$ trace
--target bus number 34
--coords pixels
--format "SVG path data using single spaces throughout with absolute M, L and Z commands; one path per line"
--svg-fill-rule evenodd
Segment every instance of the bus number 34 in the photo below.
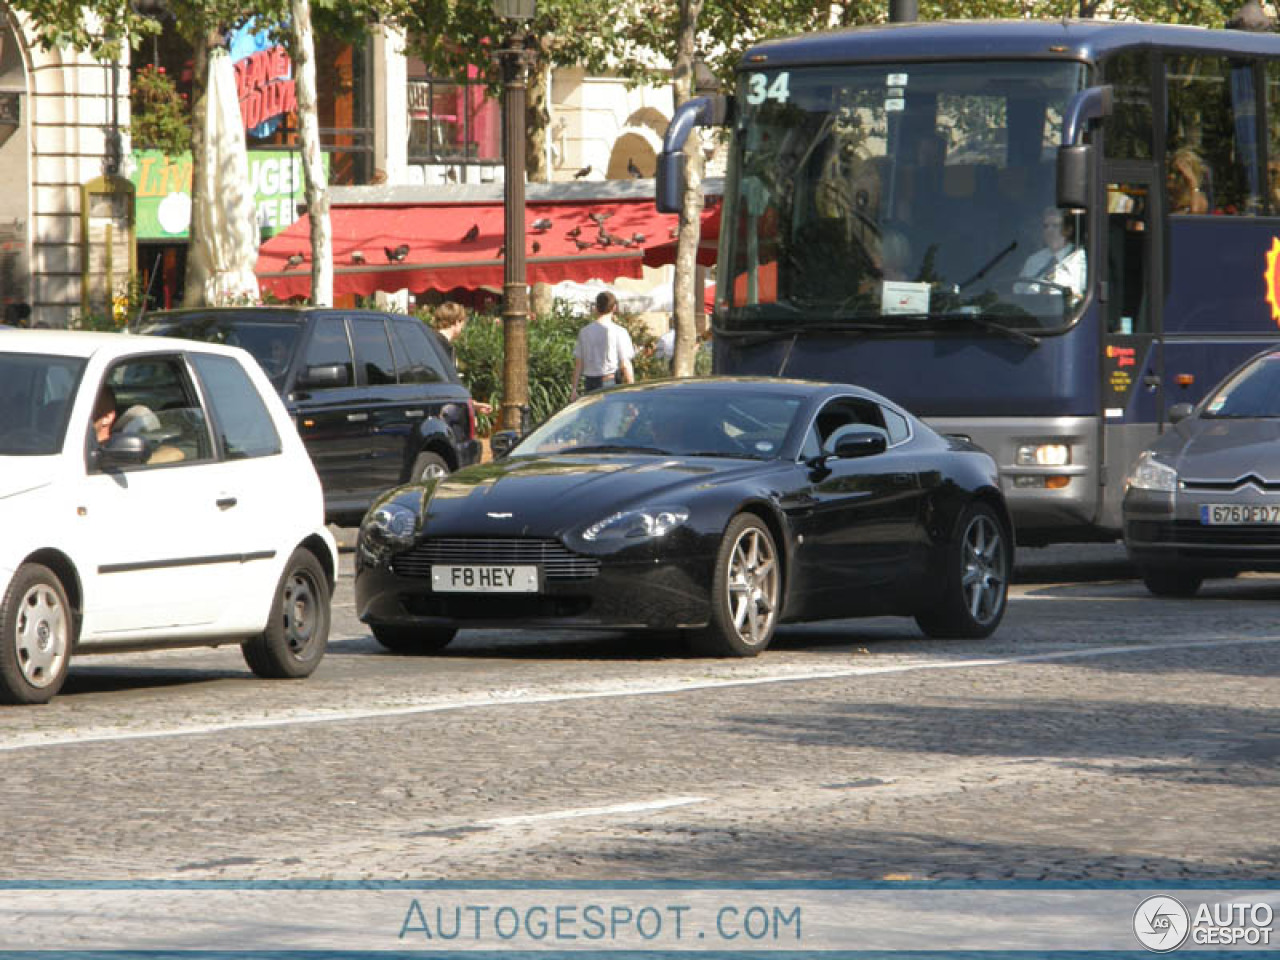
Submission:
M 760 73 L 751 74 L 748 79 L 748 85 L 746 99 L 749 104 L 756 105 L 762 104 L 766 99 L 771 99 L 781 103 L 786 103 L 789 98 L 789 72 L 783 71 L 776 76 L 770 84 L 768 74 Z

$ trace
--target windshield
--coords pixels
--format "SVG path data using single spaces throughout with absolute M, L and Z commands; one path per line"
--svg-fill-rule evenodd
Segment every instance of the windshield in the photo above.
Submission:
M 144 334 L 176 337 L 240 347 L 248 351 L 264 370 L 277 390 L 282 390 L 285 378 L 301 329 L 298 324 L 246 316 L 211 314 L 192 314 L 180 316 L 162 316 L 155 318 L 140 330 Z
M 62 448 L 72 406 L 85 365 L 84 359 L 27 354 L 0 354 L 0 392 L 3 414 L 0 418 L 0 456 L 33 456 L 57 454 Z
M 726 231 L 719 260 L 718 319 L 723 330 L 787 332 L 807 325 L 891 332 L 976 327 L 975 315 L 1012 329 L 1060 329 L 1075 317 L 1089 282 L 1084 218 L 1054 208 L 1056 155 L 1066 102 L 1086 83 L 1085 66 L 1068 62 L 982 62 L 820 67 L 749 72 L 742 76 L 723 214 Z
M 1204 416 L 1226 418 L 1269 418 L 1280 417 L 1280 353 L 1271 353 L 1259 358 L 1231 377 L 1211 399 L 1205 408 Z
M 777 456 L 803 400 L 797 395 L 736 393 L 665 387 L 594 394 L 568 407 L 524 439 L 511 454 L 515 456 L 567 453 L 603 453 L 673 455 L 703 455 L 765 460 Z

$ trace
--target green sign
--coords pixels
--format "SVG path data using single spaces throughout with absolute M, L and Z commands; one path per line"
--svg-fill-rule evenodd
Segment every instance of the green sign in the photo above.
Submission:
M 190 197 L 192 160 L 189 152 L 173 157 L 153 150 L 133 151 L 133 171 L 131 179 L 136 189 L 136 236 L 139 241 L 187 240 L 191 209 Z M 261 234 L 265 238 L 278 233 L 297 219 L 297 206 L 305 196 L 301 154 L 297 152 L 278 150 L 255 150 L 248 153 L 249 175 L 255 197 Z M 327 175 L 329 157 L 323 156 Z

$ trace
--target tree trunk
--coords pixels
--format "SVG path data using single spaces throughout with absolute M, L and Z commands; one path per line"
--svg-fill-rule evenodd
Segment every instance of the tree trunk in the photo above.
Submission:
M 192 85 L 192 118 L 203 117 L 206 107 L 205 100 L 208 93 L 208 68 L 210 39 L 206 37 L 203 42 L 193 42 Z M 187 264 L 183 297 L 183 307 L 205 306 L 205 284 L 208 274 L 207 265 L 197 257 L 190 257 Z M 189 249 L 194 251 L 198 248 L 201 205 L 210 202 L 210 186 L 193 179 L 190 192 L 192 205 L 189 223 Z M 196 172 L 206 170 L 205 155 L 207 148 L 203 122 L 192 122 L 191 127 L 192 177 L 200 177 Z
M 549 178 L 546 143 L 549 120 L 548 76 L 550 68 L 548 60 L 540 58 L 529 72 L 526 95 L 526 110 L 527 151 L 525 161 L 528 182 L 547 182 Z
M 332 238 L 327 181 L 322 160 L 318 123 L 317 92 L 314 34 L 312 27 L 310 0 L 290 0 L 294 46 L 293 52 L 300 142 L 302 153 L 307 208 L 310 220 L 310 233 L 312 260 L 312 288 L 310 302 L 315 305 L 332 306 L 334 275 Z
M 673 297 L 675 337 L 673 359 L 673 374 L 679 378 L 693 375 L 697 345 L 696 317 L 703 311 L 700 292 L 694 289 L 697 273 L 696 259 L 700 237 L 700 222 L 703 209 L 702 184 L 704 165 L 700 132 L 694 129 L 685 145 L 686 173 L 678 231 Z M 694 75 L 693 62 L 694 42 L 704 0 L 680 0 L 677 44 L 673 72 L 673 93 L 677 108 L 694 94 Z

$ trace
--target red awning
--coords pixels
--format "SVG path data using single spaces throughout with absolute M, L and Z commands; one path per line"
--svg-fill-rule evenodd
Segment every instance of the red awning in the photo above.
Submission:
M 502 287 L 504 266 L 503 255 L 504 210 L 500 202 L 446 204 L 369 204 L 334 206 L 331 210 L 336 294 L 368 295 L 380 291 Z M 529 283 L 641 277 L 647 246 L 669 241 L 677 216 L 657 213 L 652 198 L 631 200 L 598 200 L 574 202 L 528 202 L 526 213 L 526 272 Z M 310 294 L 310 222 L 306 215 L 260 247 L 257 273 L 261 289 L 283 299 Z M 402 260 L 393 259 L 397 248 L 408 245 Z
M 719 198 L 707 198 L 701 220 L 700 236 L 697 257 L 697 263 L 704 266 L 712 266 L 716 264 L 720 224 L 720 207 Z M 675 263 L 677 242 L 668 231 L 668 239 L 664 242 L 648 246 L 643 253 L 645 266 L 654 267 Z

